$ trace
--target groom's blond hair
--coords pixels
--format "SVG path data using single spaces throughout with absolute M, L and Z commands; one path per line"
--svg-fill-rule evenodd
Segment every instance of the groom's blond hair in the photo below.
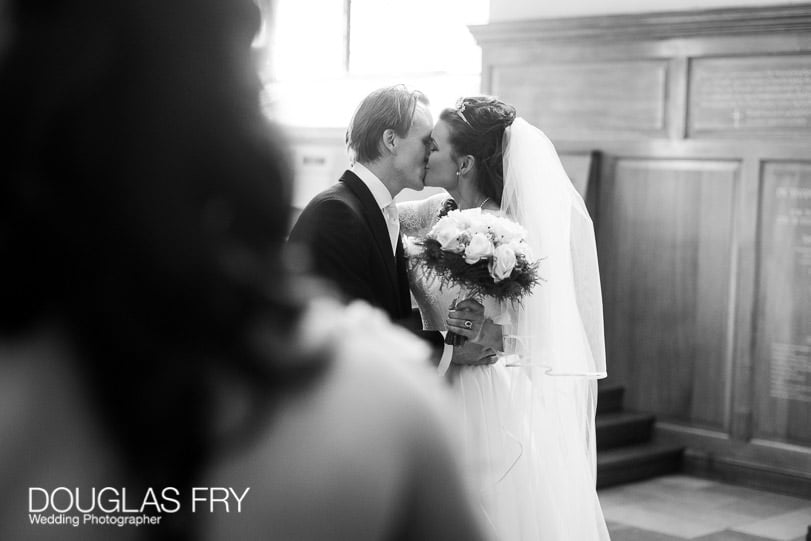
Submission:
M 404 85 L 395 85 L 375 90 L 363 99 L 355 111 L 347 129 L 346 136 L 347 148 L 353 160 L 362 163 L 367 163 L 375 161 L 382 155 L 381 148 L 381 139 L 386 129 L 393 129 L 398 136 L 405 137 L 411 127 L 417 103 L 429 104 L 427 97 L 418 90 L 410 90 Z

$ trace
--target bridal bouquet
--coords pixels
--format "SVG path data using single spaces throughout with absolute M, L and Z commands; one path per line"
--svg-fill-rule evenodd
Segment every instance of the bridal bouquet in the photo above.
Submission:
M 499 301 L 520 302 L 540 280 L 538 273 L 538 261 L 533 261 L 530 248 L 526 241 L 526 229 L 511 220 L 475 208 L 464 210 L 453 210 L 439 220 L 423 239 L 409 240 L 409 258 L 412 264 L 423 264 L 428 276 L 440 279 L 440 288 L 450 285 L 461 287 L 464 295 L 480 298 L 486 296 L 492 297 Z

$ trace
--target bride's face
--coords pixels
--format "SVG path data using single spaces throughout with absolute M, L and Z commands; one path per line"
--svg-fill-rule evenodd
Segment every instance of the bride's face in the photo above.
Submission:
M 459 167 L 452 155 L 452 148 L 449 140 L 450 136 L 450 126 L 444 121 L 439 119 L 434 128 L 432 134 L 432 147 L 430 152 L 426 169 L 425 184 L 427 186 L 444 188 L 447 190 L 456 189 L 459 179 L 456 173 Z

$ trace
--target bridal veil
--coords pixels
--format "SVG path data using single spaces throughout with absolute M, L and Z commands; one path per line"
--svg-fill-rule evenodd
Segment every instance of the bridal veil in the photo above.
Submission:
M 501 213 L 521 224 L 527 229 L 527 240 L 539 265 L 539 274 L 542 280 L 521 304 L 513 307 L 511 322 L 505 329 L 505 362 L 515 370 L 523 371 L 527 377 L 514 379 L 513 399 L 528 408 L 525 428 L 530 436 L 531 448 L 525 450 L 541 457 L 529 473 L 536 498 L 544 509 L 538 513 L 550 520 L 542 530 L 552 539 L 609 539 L 596 493 L 596 447 L 594 422 L 597 398 L 597 380 L 606 376 L 601 290 L 594 228 L 585 204 L 566 174 L 554 146 L 544 133 L 521 118 L 517 118 L 505 131 L 503 156 L 504 184 Z

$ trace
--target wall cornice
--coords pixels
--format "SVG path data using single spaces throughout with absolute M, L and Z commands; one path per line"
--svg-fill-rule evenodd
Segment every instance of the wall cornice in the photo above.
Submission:
M 733 8 L 653 13 L 557 18 L 499 22 L 469 27 L 479 45 L 502 44 L 531 41 L 540 42 L 576 39 L 583 40 L 654 40 L 706 36 L 738 35 L 783 32 L 798 33 L 811 32 L 811 4 L 792 5 L 749 8 Z

